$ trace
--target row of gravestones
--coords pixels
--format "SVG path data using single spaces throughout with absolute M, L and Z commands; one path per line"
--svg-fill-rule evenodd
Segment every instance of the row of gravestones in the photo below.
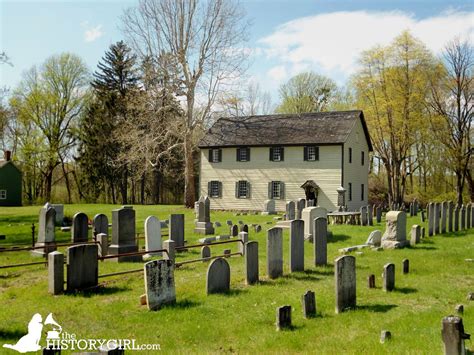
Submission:
M 471 204 L 459 206 L 455 206 L 452 201 L 445 201 L 441 203 L 429 203 L 426 208 L 428 216 L 428 235 L 431 236 L 448 232 L 454 232 L 462 230 L 469 229 L 474 227 L 474 205 Z M 425 218 L 424 213 L 422 213 L 422 222 Z

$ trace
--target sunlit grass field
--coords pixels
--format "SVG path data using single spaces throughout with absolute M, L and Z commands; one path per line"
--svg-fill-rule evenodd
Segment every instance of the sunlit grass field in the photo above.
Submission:
M 140 305 L 139 298 L 144 292 L 143 273 L 138 273 L 99 279 L 102 286 L 97 292 L 55 296 L 48 295 L 46 267 L 42 265 L 0 270 L 0 344 L 14 343 L 27 332 L 27 325 L 34 313 L 40 313 L 44 318 L 50 312 L 66 332 L 75 334 L 77 338 L 136 339 L 137 343 L 159 343 L 162 351 L 169 353 L 255 353 L 382 354 L 442 354 L 441 321 L 444 316 L 453 314 L 456 304 L 465 304 L 463 319 L 466 333 L 474 333 L 474 302 L 466 299 L 468 292 L 474 292 L 474 263 L 464 259 L 474 259 L 474 236 L 472 230 L 426 238 L 419 245 L 401 250 L 372 251 L 367 248 L 356 254 L 357 276 L 357 309 L 336 316 L 335 309 L 333 260 L 340 255 L 337 249 L 364 243 L 371 231 L 377 229 L 384 230 L 384 223 L 369 227 L 340 225 L 328 226 L 334 235 L 328 240 L 328 267 L 313 267 L 313 245 L 305 242 L 305 272 L 288 273 L 288 232 L 284 232 L 284 278 L 268 280 L 265 270 L 266 230 L 276 224 L 273 217 L 256 215 L 236 216 L 231 212 L 212 212 L 210 220 L 221 222 L 222 226 L 216 229 L 216 234 L 228 234 L 227 220 L 261 224 L 263 228 L 259 234 L 249 227 L 249 239 L 259 241 L 260 283 L 254 286 L 246 286 L 244 280 L 244 259 L 240 257 L 228 258 L 231 268 L 231 293 L 207 296 L 205 290 L 207 263 L 200 262 L 184 265 L 175 271 L 177 303 L 154 312 Z M 0 234 L 6 235 L 0 246 L 31 243 L 31 223 L 37 224 L 39 206 L 12 208 L 0 207 Z M 193 234 L 194 212 L 179 206 L 134 206 L 136 213 L 137 232 L 142 234 L 144 219 L 152 214 L 162 220 L 168 219 L 170 213 L 184 213 L 186 217 L 186 241 L 194 245 L 201 236 Z M 111 221 L 111 211 L 119 206 L 107 205 L 65 205 L 65 215 L 70 216 L 79 211 L 85 212 L 91 220 L 95 213 L 106 213 Z M 283 305 L 292 305 L 293 330 L 277 332 L 275 326 L 276 308 Z M 315 290 L 318 316 L 312 319 L 303 319 L 300 297 L 308 290 Z M 381 289 L 383 265 L 389 262 L 396 264 L 396 291 L 387 294 Z M 42 260 L 30 256 L 29 252 L 0 253 L 0 265 Z M 139 268 L 142 264 L 99 262 L 99 274 Z M 178 261 L 196 258 L 200 255 L 198 247 L 177 255 Z M 235 252 L 237 243 L 213 246 L 211 252 L 215 255 L 230 247 Z M 381 330 L 390 330 L 393 338 L 384 344 L 379 341 Z M 404 258 L 410 259 L 410 273 L 403 276 L 401 264 Z M 367 289 L 367 276 L 376 274 L 376 289 Z M 57 230 L 56 240 L 70 242 L 70 234 Z M 420 217 L 411 217 L 407 223 L 408 234 L 412 224 L 421 224 Z M 0 347 L 0 354 L 17 353 Z M 468 340 L 466 345 L 472 349 L 474 345 Z M 145 242 L 140 239 L 140 249 Z

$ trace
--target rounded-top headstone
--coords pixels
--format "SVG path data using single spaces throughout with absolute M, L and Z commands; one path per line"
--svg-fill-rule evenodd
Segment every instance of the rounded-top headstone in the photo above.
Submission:
M 228 292 L 230 288 L 230 267 L 228 263 L 225 259 L 221 258 L 217 258 L 212 261 L 209 266 L 207 272 L 206 286 L 207 294 L 222 293 Z

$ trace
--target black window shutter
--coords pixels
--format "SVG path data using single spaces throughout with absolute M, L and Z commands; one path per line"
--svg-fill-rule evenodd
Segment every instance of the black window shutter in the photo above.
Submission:
M 238 198 L 239 198 L 239 184 L 238 180 L 235 184 L 235 197 Z
M 250 161 L 250 147 L 245 148 L 247 149 L 247 161 Z
M 209 149 L 208 161 L 210 162 L 214 162 L 212 160 L 212 154 L 213 150 L 211 149 Z
M 250 198 L 251 194 L 250 190 L 251 186 L 249 181 L 246 182 L 247 188 L 247 192 L 246 197 L 249 198 Z
M 273 182 L 269 182 L 268 185 L 268 199 L 272 199 L 272 186 Z
M 315 160 L 319 161 L 319 146 L 316 146 L 315 149 L 315 154 L 316 156 L 315 155 Z
M 236 161 L 241 161 L 240 156 L 240 149 L 242 148 L 237 148 L 236 151 Z
M 218 152 L 218 162 L 222 162 L 222 149 L 219 149 Z
M 307 161 L 308 159 L 308 147 L 306 146 L 304 146 L 304 161 Z
M 219 181 L 218 184 L 218 197 L 222 197 L 222 182 Z
M 269 160 L 272 161 L 273 161 L 273 147 L 270 147 L 269 152 Z
M 211 181 L 209 181 L 208 184 L 208 196 L 212 196 L 211 185 Z
M 284 147 L 281 147 L 280 150 L 281 154 L 280 161 L 284 161 Z
M 283 200 L 285 199 L 285 186 L 284 182 L 280 182 L 282 181 L 278 182 L 280 183 L 280 199 Z

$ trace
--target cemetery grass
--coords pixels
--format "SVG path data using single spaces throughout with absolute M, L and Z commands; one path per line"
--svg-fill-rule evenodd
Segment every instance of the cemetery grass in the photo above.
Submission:
M 161 344 L 161 350 L 170 353 L 260 353 L 381 354 L 406 353 L 429 354 L 442 353 L 441 318 L 452 313 L 457 304 L 465 304 L 463 319 L 467 333 L 474 333 L 474 302 L 465 300 L 468 292 L 474 292 L 474 263 L 464 260 L 474 257 L 474 233 L 466 231 L 425 238 L 414 248 L 378 252 L 364 249 L 360 255 L 356 254 L 357 292 L 357 309 L 335 315 L 334 278 L 333 260 L 340 255 L 337 249 L 364 243 L 371 230 L 384 230 L 384 223 L 370 227 L 352 226 L 328 226 L 334 235 L 328 240 L 328 267 L 313 267 L 313 244 L 305 243 L 305 272 L 288 273 L 288 234 L 284 233 L 284 277 L 269 281 L 265 271 L 266 229 L 275 224 L 272 216 L 235 216 L 230 212 L 211 212 L 211 219 L 222 223 L 215 234 L 228 234 L 226 220 L 261 223 L 263 230 L 256 234 L 250 226 L 249 239 L 259 241 L 260 283 L 254 286 L 245 286 L 243 257 L 228 258 L 231 268 L 231 290 L 228 294 L 207 296 L 205 290 L 207 263 L 200 262 L 183 266 L 175 272 L 177 303 L 154 312 L 139 304 L 139 296 L 144 293 L 143 273 L 139 273 L 99 279 L 101 286 L 97 291 L 70 295 L 50 296 L 47 291 L 47 269 L 42 265 L 0 270 L 0 353 L 16 353 L 1 347 L 5 343 L 14 343 L 27 332 L 27 324 L 35 312 L 44 317 L 50 312 L 66 333 L 74 333 L 77 338 L 136 339 L 137 343 Z M 0 209 L 0 233 L 7 236 L 0 246 L 31 242 L 31 222 L 37 224 L 39 206 Z M 137 232 L 142 234 L 144 220 L 149 214 L 165 220 L 172 213 L 186 213 L 186 239 L 188 244 L 195 244 L 200 237 L 193 233 L 194 212 L 178 206 L 135 206 L 137 213 Z M 65 215 L 71 217 L 76 211 L 84 211 L 91 219 L 95 213 L 106 213 L 111 221 L 111 210 L 117 207 L 112 205 L 65 205 Z M 276 308 L 283 305 L 292 305 L 293 330 L 277 332 L 275 326 Z M 318 316 L 312 319 L 303 319 L 300 297 L 308 290 L 315 290 Z M 396 271 L 395 292 L 386 293 L 382 289 L 381 275 L 384 263 L 394 262 Z M 127 263 L 99 262 L 99 274 L 141 268 L 141 263 Z M 0 265 L 41 260 L 30 256 L 28 252 L 0 253 Z M 199 251 L 198 247 L 177 255 L 178 260 L 199 258 Z M 226 247 L 236 251 L 236 244 L 212 246 L 212 255 L 221 254 Z M 385 344 L 379 344 L 381 330 L 390 330 L 393 338 Z M 376 289 L 367 289 L 367 278 L 371 273 L 376 275 Z M 410 273 L 403 276 L 401 264 L 404 258 L 410 259 Z M 57 241 L 68 242 L 71 234 L 57 231 Z M 407 220 L 407 229 L 413 224 L 421 224 L 419 216 Z M 473 341 L 467 341 L 467 347 L 474 348 Z

